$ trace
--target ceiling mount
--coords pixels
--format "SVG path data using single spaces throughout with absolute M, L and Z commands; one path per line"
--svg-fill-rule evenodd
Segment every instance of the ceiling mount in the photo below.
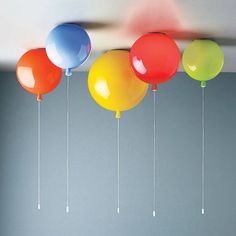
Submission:
M 64 23 L 73 24 L 75 24 L 79 25 L 83 28 L 87 30 L 101 29 L 108 28 L 114 26 L 114 23 L 105 22 L 93 21 L 72 21 L 68 22 L 64 22 Z

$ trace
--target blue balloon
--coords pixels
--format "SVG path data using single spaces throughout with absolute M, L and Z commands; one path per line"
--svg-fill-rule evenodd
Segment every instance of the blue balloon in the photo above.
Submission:
M 87 33 L 83 28 L 78 25 L 74 24 L 70 24 L 62 24 L 55 27 L 49 34 L 46 43 L 46 51 L 49 58 L 55 65 L 61 68 L 66 70 L 66 75 L 68 76 L 72 75 L 71 70 L 81 65 L 88 57 L 90 53 L 91 49 L 91 42 L 89 37 Z

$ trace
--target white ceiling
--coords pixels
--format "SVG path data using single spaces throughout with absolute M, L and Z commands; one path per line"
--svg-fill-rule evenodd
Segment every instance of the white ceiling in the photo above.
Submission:
M 225 54 L 225 62 L 224 71 L 232 72 L 236 72 L 236 0 L 126 0 L 36 0 L 10 0 L 1 3 L 0 14 L 1 17 L 0 24 L 1 35 L 0 40 L 0 69 L 10 70 L 14 68 L 18 58 L 27 50 L 32 48 L 43 47 L 48 33 L 55 25 L 64 22 L 72 22 L 81 23 L 87 30 L 91 38 L 92 44 L 92 53 L 89 59 L 79 70 L 87 70 L 96 57 L 103 52 L 110 49 L 114 49 L 129 48 L 137 37 L 143 33 L 158 31 L 166 32 L 176 39 L 182 51 L 188 41 L 195 38 L 205 37 L 214 39 L 220 43 Z

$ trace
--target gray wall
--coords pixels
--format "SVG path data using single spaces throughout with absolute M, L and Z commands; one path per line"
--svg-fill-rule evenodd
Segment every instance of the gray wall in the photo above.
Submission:
M 0 106 L 1 110 L 0 125 L 0 235 L 9 236 L 114 236 L 118 235 L 127 236 L 155 235 L 166 236 L 220 236 L 224 235 L 232 236 L 236 235 L 236 125 L 236 74 L 223 74 L 209 83 L 206 89 L 206 214 L 201 216 L 201 90 L 198 83 L 187 78 L 186 74 L 180 73 L 169 83 L 161 85 L 158 93 L 157 118 L 158 139 L 157 150 L 157 217 L 152 217 L 152 97 L 151 90 L 141 104 L 133 110 L 123 113 L 121 121 L 121 198 L 120 215 L 116 215 L 116 120 L 111 112 L 102 109 L 93 101 L 88 92 L 86 74 L 74 74 L 71 80 L 71 99 L 70 188 L 71 213 L 65 214 L 66 186 L 66 150 L 65 79 L 53 93 L 45 96 L 42 107 L 42 210 L 37 211 L 37 104 L 34 96 L 24 91 L 17 82 L 14 73 L 0 73 Z

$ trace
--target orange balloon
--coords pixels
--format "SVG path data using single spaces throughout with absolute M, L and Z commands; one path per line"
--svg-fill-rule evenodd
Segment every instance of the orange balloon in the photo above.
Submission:
M 54 65 L 49 59 L 44 48 L 40 48 L 38 49 L 34 49 L 30 50 L 23 55 L 19 60 L 17 64 L 16 70 L 17 78 L 19 82 L 24 89 L 29 92 L 37 95 L 37 100 L 40 101 L 42 100 L 42 95 L 50 92 L 57 87 L 61 79 L 62 73 L 62 69 Z

